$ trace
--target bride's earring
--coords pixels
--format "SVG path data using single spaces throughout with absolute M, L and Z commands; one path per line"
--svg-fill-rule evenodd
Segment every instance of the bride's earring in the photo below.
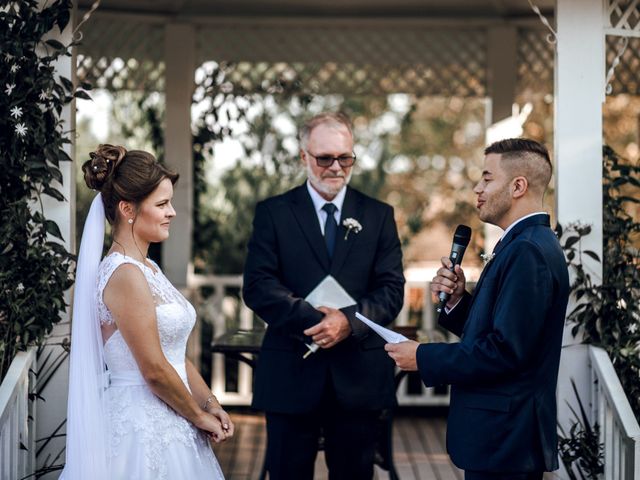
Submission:
M 129 218 L 128 221 L 129 224 L 133 224 L 133 219 L 131 218 Z

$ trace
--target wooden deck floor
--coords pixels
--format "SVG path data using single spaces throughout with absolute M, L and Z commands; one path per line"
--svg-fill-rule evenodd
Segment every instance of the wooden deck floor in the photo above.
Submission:
M 406 414 L 399 412 L 394 420 L 393 443 L 395 464 L 399 477 L 403 480 L 463 480 L 463 473 L 451 463 L 445 448 L 446 418 L 439 416 L 429 416 Z M 265 429 L 264 418 L 261 414 L 245 413 L 237 413 L 230 411 L 236 426 L 236 433 L 234 438 L 223 444 L 215 447 L 217 457 L 227 480 L 255 480 L 259 478 L 265 451 Z M 324 480 L 328 479 L 322 451 L 316 461 L 316 480 Z M 388 479 L 388 473 L 376 467 L 376 480 Z

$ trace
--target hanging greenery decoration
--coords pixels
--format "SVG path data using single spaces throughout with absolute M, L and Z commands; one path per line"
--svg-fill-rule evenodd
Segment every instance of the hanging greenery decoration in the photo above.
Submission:
M 16 352 L 34 344 L 41 344 L 44 338 L 61 319 L 66 309 L 64 294 L 74 281 L 72 272 L 74 257 L 64 248 L 64 239 L 57 224 L 44 216 L 43 197 L 48 196 L 57 201 L 67 201 L 57 187 L 64 181 L 59 165 L 72 160 L 63 148 L 70 143 L 69 127 L 62 118 L 63 108 L 75 98 L 90 98 L 86 92 L 91 85 L 74 86 L 70 79 L 57 75 L 55 63 L 70 55 L 75 42 L 66 45 L 53 38 L 63 31 L 70 20 L 72 0 L 57 0 L 43 5 L 36 0 L 0 1 L 0 161 L 2 165 L 0 176 L 0 307 L 0 378 L 2 378 Z

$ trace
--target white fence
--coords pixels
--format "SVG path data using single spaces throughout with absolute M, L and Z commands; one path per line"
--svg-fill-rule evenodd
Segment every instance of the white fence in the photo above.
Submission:
M 242 285 L 242 275 L 198 275 L 190 274 L 188 281 L 188 289 L 198 311 L 198 320 L 204 319 L 212 324 L 214 337 L 220 336 L 229 329 L 240 329 L 249 330 L 259 326 L 261 320 L 256 320 L 254 325 L 254 314 L 242 301 L 238 302 L 239 295 Z M 211 372 L 211 388 L 221 403 L 231 405 L 250 405 L 252 397 L 252 384 L 253 380 L 252 369 L 248 365 L 239 362 L 238 367 L 236 388 L 227 389 L 227 372 L 224 355 L 220 354 L 214 354 L 212 359 Z M 209 296 L 202 292 L 209 288 L 213 290 Z M 232 288 L 236 292 L 229 292 Z
M 604 445 L 604 480 L 640 480 L 640 427 L 634 415 L 609 357 L 603 349 L 589 346 L 589 365 L 592 389 L 591 394 L 591 419 L 599 424 L 600 430 L 600 440 Z
M 29 391 L 33 389 L 35 379 L 33 373 L 35 369 L 36 355 L 35 347 L 27 351 L 18 353 L 12 363 L 0 387 L 0 480 L 16 480 L 33 473 L 35 469 L 35 403 L 28 400 Z
M 242 275 L 223 276 L 190 274 L 188 282 L 189 293 L 198 311 L 198 317 L 212 324 L 214 336 L 218 336 L 231 329 L 243 329 L 264 328 L 262 320 L 256 320 L 254 314 L 242 301 L 238 301 L 242 282 Z M 395 323 L 396 326 L 417 326 L 419 341 L 446 341 L 450 338 L 444 331 L 438 328 L 435 307 L 432 303 L 429 282 L 410 280 L 406 282 L 404 306 Z M 223 404 L 238 405 L 250 405 L 252 396 L 252 367 L 239 362 L 236 378 L 231 389 L 227 381 L 229 372 L 225 365 L 224 355 L 217 353 L 212 357 L 211 378 L 212 389 Z M 449 405 L 448 388 L 437 389 L 424 387 L 416 373 L 402 378 L 397 391 L 399 404 L 403 406 L 430 406 Z

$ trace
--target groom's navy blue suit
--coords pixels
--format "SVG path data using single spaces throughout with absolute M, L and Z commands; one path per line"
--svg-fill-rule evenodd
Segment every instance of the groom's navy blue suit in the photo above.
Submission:
M 394 320 L 402 306 L 404 282 L 400 244 L 391 207 L 347 187 L 336 238 L 335 249 L 331 259 L 322 235 L 319 220 L 305 184 L 281 195 L 260 202 L 256 208 L 253 233 L 249 243 L 244 275 L 243 293 L 246 304 L 268 324 L 256 371 L 253 401 L 253 407 L 273 413 L 302 415 L 314 412 L 329 394 L 340 408 L 356 412 L 381 410 L 395 405 L 394 365 L 383 349 L 385 342 L 354 317 L 356 307 L 343 309 L 352 328 L 352 334 L 332 348 L 320 350 L 305 359 L 306 345 L 312 341 L 302 331 L 319 323 L 324 315 L 303 299 L 330 273 L 357 302 L 357 310 L 384 326 Z M 351 217 L 361 224 L 363 230 L 347 232 L 341 221 Z
M 452 384 L 447 436 L 448 451 L 455 465 L 468 471 L 514 473 L 551 471 L 557 469 L 556 403 L 555 394 L 564 322 L 569 292 L 569 282 L 565 258 L 555 235 L 549 226 L 549 216 L 540 214 L 524 219 L 513 227 L 497 246 L 494 257 L 482 273 L 473 295 L 465 293 L 460 302 L 449 314 L 442 312 L 439 323 L 462 339 L 457 344 L 422 344 L 417 351 L 418 368 L 426 386 Z

